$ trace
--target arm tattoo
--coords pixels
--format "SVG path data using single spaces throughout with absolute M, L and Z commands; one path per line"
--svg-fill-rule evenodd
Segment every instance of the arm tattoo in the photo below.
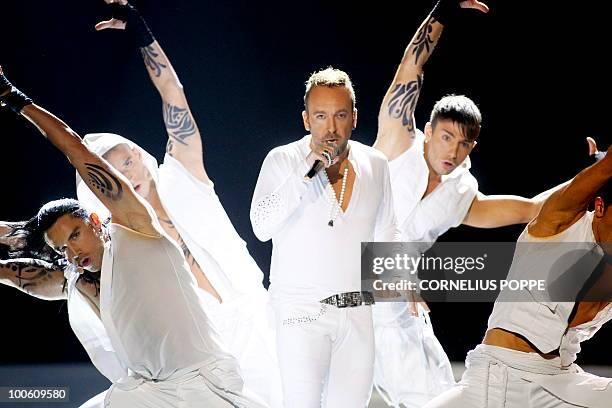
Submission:
M 418 75 L 416 81 L 411 81 L 406 84 L 398 83 L 391 93 L 391 97 L 388 104 L 388 110 L 389 114 L 392 118 L 399 119 L 401 118 L 402 124 L 410 132 L 414 131 L 414 123 L 413 116 L 416 105 L 422 84 L 422 75 Z
M 141 53 L 145 64 L 147 68 L 152 72 L 155 77 L 159 77 L 163 69 L 168 66 L 159 61 L 158 56 L 159 58 L 160 54 L 153 46 L 150 45 L 141 49 Z
M 88 171 L 89 181 L 91 185 L 105 196 L 113 201 L 117 201 L 121 199 L 123 194 L 123 188 L 118 178 L 104 168 L 98 165 L 90 163 L 84 163 Z
M 171 138 L 169 138 L 166 147 L 166 151 L 170 156 L 174 157 L 173 154 L 174 143 Z
M 413 43 L 412 44 L 413 47 L 412 54 L 415 55 L 415 64 L 418 64 L 419 59 L 422 54 L 426 51 L 426 55 L 429 55 L 433 47 L 434 40 L 430 36 L 433 29 L 433 23 L 437 21 L 432 16 L 423 27 L 419 30 Z
M 190 266 L 191 267 L 195 265 L 196 261 L 194 257 L 180 235 L 179 234 L 178 242 L 180 246 L 184 256 Z
M 25 263 L 18 263 L 0 264 L 0 269 L 4 269 L 9 274 L 15 276 L 15 284 L 24 291 L 29 292 L 37 286 L 41 285 L 53 278 L 52 277 L 52 273 L 62 273 L 58 269 L 54 269 L 51 264 L 40 260 L 30 260 Z
M 177 235 L 176 241 L 179 245 L 182 251 L 185 258 L 190 266 L 194 266 L 196 264 L 196 260 L 190 251 L 188 247 L 176 229 L 174 225 L 170 219 L 159 218 L 160 222 L 167 226 L 170 229 L 176 231 Z
M 188 145 L 186 140 L 196 133 L 196 128 L 190 112 L 187 108 L 181 108 L 164 102 L 163 109 L 163 116 L 169 136 L 175 141 L 183 145 Z

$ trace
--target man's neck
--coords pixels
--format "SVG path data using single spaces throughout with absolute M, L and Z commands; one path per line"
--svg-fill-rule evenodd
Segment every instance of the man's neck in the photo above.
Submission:
M 427 159 L 427 155 L 424 153 L 424 158 L 428 168 L 428 178 L 427 187 L 425 192 L 422 198 L 426 197 L 428 195 L 442 182 L 441 175 L 436 172 L 432 167 Z
M 161 200 L 158 193 L 156 188 L 156 184 L 152 181 L 148 196 L 146 197 L 146 201 L 150 204 L 156 213 L 157 214 L 161 211 L 165 212 L 162 205 Z

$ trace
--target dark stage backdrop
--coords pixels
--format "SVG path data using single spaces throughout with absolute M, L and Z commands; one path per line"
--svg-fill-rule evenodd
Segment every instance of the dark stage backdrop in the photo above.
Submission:
M 431 7 L 433 1 L 325 1 L 291 2 L 152 0 L 137 3 L 178 72 L 203 135 L 206 167 L 231 218 L 267 277 L 271 244 L 259 242 L 252 233 L 248 215 L 251 197 L 262 160 L 271 148 L 300 138 L 305 133 L 301 123 L 303 83 L 311 71 L 331 65 L 346 70 L 355 82 L 360 119 L 354 138 L 370 145 L 375 139 L 379 105 L 410 38 Z M 481 138 L 472 155 L 473 171 L 484 194 L 507 193 L 531 196 L 569 178 L 587 164 L 585 136 L 595 136 L 606 148 L 610 141 L 607 51 L 609 46 L 608 18 L 595 0 L 584 2 L 541 2 L 489 1 L 492 11 L 487 17 L 466 10 L 463 21 L 446 30 L 428 65 L 417 111 L 417 124 L 422 128 L 435 101 L 447 93 L 464 93 L 479 103 L 484 119 Z M 159 159 L 163 157 L 166 137 L 162 120 L 160 100 L 147 75 L 138 52 L 129 46 L 121 32 L 94 32 L 93 25 L 108 14 L 101 0 L 21 0 L 1 3 L 0 61 L 12 82 L 81 133 L 111 131 L 133 139 Z M 68 161 L 23 120 L 0 112 L 0 153 L 2 160 L 0 220 L 20 220 L 30 216 L 48 199 L 74 196 L 74 172 Z M 67 362 L 88 359 L 68 325 L 65 303 L 36 300 L 7 287 L 0 287 L 0 364 Z M 435 332 L 453 360 L 463 360 L 466 352 L 482 339 L 491 304 L 431 304 Z M 459 227 L 441 238 L 448 241 L 513 241 L 522 230 L 521 226 L 488 231 Z M 606 328 L 584 346 L 579 361 L 586 364 L 612 364 L 609 348 L 612 332 Z

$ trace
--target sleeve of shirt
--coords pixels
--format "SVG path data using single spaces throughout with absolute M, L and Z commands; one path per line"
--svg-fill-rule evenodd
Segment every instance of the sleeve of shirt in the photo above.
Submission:
M 454 220 L 451 226 L 454 227 L 461 225 L 467 216 L 472 204 L 478 193 L 478 183 L 475 177 L 470 173 L 468 172 L 462 176 L 456 187 L 456 199 L 454 203 L 452 199 L 448 201 L 454 205 L 447 210 L 454 216 Z
M 396 242 L 400 241 L 401 234 L 398 228 L 395 213 L 390 180 L 388 164 L 385 161 L 383 169 L 383 178 L 382 182 L 383 188 L 383 196 L 378 211 L 376 222 L 374 238 L 376 242 Z
M 260 241 L 268 241 L 284 227 L 286 221 L 298 207 L 313 180 L 305 180 L 304 176 L 309 170 L 306 160 L 300 159 L 278 149 L 274 149 L 265 158 L 259 175 L 251 205 L 250 218 L 254 233 Z

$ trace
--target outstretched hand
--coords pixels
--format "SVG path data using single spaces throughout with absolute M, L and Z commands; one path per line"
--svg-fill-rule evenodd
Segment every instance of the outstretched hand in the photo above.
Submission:
M 589 137 L 587 137 L 586 140 L 588 144 L 589 150 L 589 154 L 590 156 L 595 155 L 598 151 L 597 145 L 595 140 L 593 138 Z
M 95 26 L 95 30 L 99 31 L 107 29 L 119 29 L 123 30 L 126 26 L 126 22 L 113 17 L 108 20 L 99 22 Z M 128 5 L 128 0 L 103 0 L 108 4 L 116 4 L 122 6 Z
M 460 7 L 462 8 L 466 8 L 475 9 L 479 11 L 484 13 L 488 13 L 489 11 L 489 7 L 484 3 L 480 1 L 474 0 L 467 0 L 465 1 L 461 1 L 460 3 Z

